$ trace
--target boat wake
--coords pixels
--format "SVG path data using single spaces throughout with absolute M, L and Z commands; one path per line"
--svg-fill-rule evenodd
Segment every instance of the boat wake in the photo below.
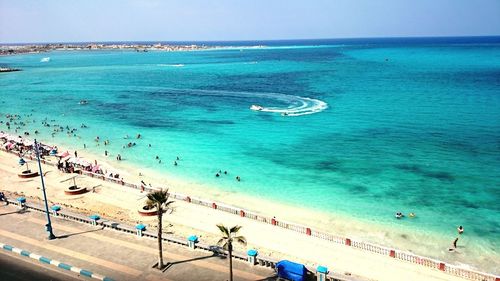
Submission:
M 243 104 L 247 102 L 249 109 L 258 112 L 276 113 L 284 116 L 291 117 L 307 115 L 318 113 L 323 111 L 328 108 L 328 104 L 322 100 L 294 95 L 266 92 L 251 92 L 237 91 L 215 90 L 193 89 L 188 89 L 152 86 L 136 86 L 134 90 L 161 96 L 167 96 L 171 94 L 178 96 L 186 95 L 187 96 L 210 96 L 215 98 L 243 100 Z M 118 92 L 124 89 L 131 90 L 131 86 L 105 85 L 109 89 L 115 88 Z M 89 89 L 95 88 L 98 89 L 103 85 L 97 85 L 87 84 L 84 88 Z M 264 104 L 278 104 L 275 106 L 268 106 Z M 66 83 L 63 87 L 69 87 Z
M 324 110 L 328 107 L 327 103 L 320 100 L 309 98 L 297 96 L 288 96 L 290 97 L 289 101 L 293 104 L 285 108 L 277 107 L 266 107 L 258 105 L 252 105 L 250 108 L 251 110 L 264 112 L 279 113 L 283 116 L 299 116 L 312 114 L 320 112 Z
M 318 113 L 328 108 L 328 104 L 326 102 L 316 99 L 305 97 L 285 94 L 277 93 L 249 92 L 239 92 L 215 90 L 188 90 L 191 94 L 212 95 L 220 95 L 241 98 L 245 98 L 252 99 L 257 98 L 272 101 L 277 101 L 287 105 L 285 106 L 278 106 L 270 107 L 253 104 L 250 107 L 251 110 L 256 111 L 274 113 L 278 113 L 284 116 L 289 116 L 291 117 L 307 115 Z
M 184 67 L 184 64 L 157 64 L 157 66 L 166 67 Z

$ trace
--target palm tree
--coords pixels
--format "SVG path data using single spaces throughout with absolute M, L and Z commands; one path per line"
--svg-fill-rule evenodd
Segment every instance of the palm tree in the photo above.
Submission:
M 158 265 L 158 269 L 162 270 L 164 266 L 163 262 L 162 245 L 162 216 L 164 212 L 168 210 L 169 206 L 174 202 L 169 200 L 169 196 L 168 189 L 164 190 L 159 190 L 150 192 L 147 196 L 148 199 L 146 203 L 148 207 L 157 209 L 158 225 L 158 235 L 157 233 L 158 241 L 159 258 Z
M 237 236 L 238 232 L 241 228 L 241 226 L 235 226 L 229 229 L 223 225 L 222 224 L 218 224 L 217 226 L 221 232 L 223 236 L 222 237 L 218 242 L 217 244 L 222 246 L 222 247 L 228 251 L 229 261 L 229 281 L 233 281 L 232 259 L 233 243 L 235 241 L 244 245 L 247 245 L 246 238 L 242 236 Z

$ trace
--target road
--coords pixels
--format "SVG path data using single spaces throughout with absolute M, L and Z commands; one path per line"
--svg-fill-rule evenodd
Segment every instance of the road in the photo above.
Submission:
M 84 280 L 83 277 L 79 278 L 72 272 L 63 272 L 63 269 L 58 269 L 52 266 L 43 264 L 27 257 L 22 257 L 14 253 L 13 254 L 5 252 L 4 250 L 0 250 L 0 281 L 30 281 L 34 280 L 41 281 L 77 281 Z

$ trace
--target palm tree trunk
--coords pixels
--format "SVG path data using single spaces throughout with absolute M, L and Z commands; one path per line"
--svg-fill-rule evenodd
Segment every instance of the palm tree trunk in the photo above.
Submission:
M 157 234 L 158 240 L 159 259 L 158 264 L 158 269 L 162 270 L 164 266 L 163 263 L 162 242 L 162 211 L 160 206 L 157 206 L 157 208 L 158 214 L 157 212 L 158 218 L 158 236 Z
M 229 274 L 230 276 L 229 281 L 233 281 L 233 277 L 232 260 L 232 244 L 230 241 L 228 244 L 229 263 Z

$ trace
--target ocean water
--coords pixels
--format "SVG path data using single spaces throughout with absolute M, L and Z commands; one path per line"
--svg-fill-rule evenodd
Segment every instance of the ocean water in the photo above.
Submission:
M 445 252 L 433 253 L 431 248 L 421 249 L 423 254 L 470 263 L 489 272 L 500 272 L 497 252 L 500 247 L 500 52 L 500 38 L 433 39 L 300 41 L 270 42 L 246 42 L 240 45 L 266 45 L 270 47 L 187 52 L 65 51 L 0 57 L 0 65 L 20 68 L 24 71 L 0 74 L 0 113 L 22 113 L 24 120 L 36 120 L 27 127 L 40 130 L 42 138 L 80 149 L 86 144 L 88 150 L 102 155 L 105 148 L 111 154 L 110 163 L 119 152 L 126 161 L 192 182 L 207 184 L 227 193 L 239 193 L 333 214 L 340 214 L 387 226 L 403 233 L 428 232 L 441 239 L 453 241 L 458 224 L 465 226 L 469 250 L 467 257 L 449 257 Z M 51 130 L 39 124 L 45 117 L 50 123 L 79 129 L 74 137 L 60 132 L 51 138 Z M 418 217 L 410 223 L 395 221 L 395 211 L 414 212 Z M 110 139 L 110 146 L 97 146 L 93 138 Z M 249 110 L 252 104 L 264 106 L 264 112 Z M 129 142 L 137 142 L 134 148 L 122 148 Z M 171 165 L 177 156 L 181 157 L 178 167 Z M 89 100 L 89 105 L 78 105 L 81 99 Z M 230 175 L 214 176 L 220 169 Z M 39 62 L 43 57 L 50 57 L 50 62 Z M 237 174 L 243 179 L 240 183 L 233 179 Z M 162 160 L 161 165 L 154 157 L 158 155 Z M 79 128 L 83 122 L 90 128 Z M 138 132 L 143 138 L 133 139 Z

